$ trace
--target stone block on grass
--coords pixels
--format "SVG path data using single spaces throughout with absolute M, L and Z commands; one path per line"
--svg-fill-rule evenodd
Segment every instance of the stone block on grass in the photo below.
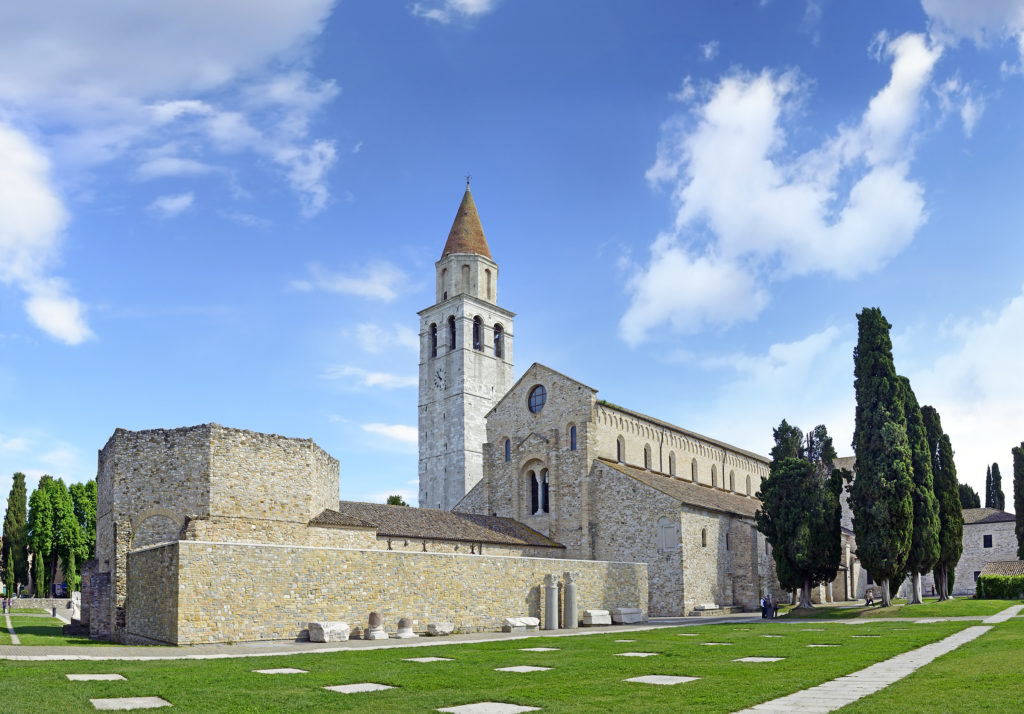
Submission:
M 351 631 L 348 623 L 340 621 L 319 621 L 308 623 L 309 638 L 311 642 L 318 642 L 322 643 L 329 642 L 345 641 L 349 640 Z
M 611 609 L 610 614 L 612 622 L 616 624 L 634 624 L 644 622 L 641 608 L 633 608 L 621 607 Z
M 611 613 L 608 610 L 596 609 L 583 610 L 582 623 L 584 626 L 607 625 L 612 625 Z
M 449 635 L 453 633 L 455 626 L 453 622 L 441 621 L 427 624 L 427 634 L 431 636 L 440 636 Z

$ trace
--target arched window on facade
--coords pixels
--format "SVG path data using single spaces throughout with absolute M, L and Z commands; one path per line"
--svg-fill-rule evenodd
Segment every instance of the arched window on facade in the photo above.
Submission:
M 537 475 L 532 469 L 528 474 L 531 492 L 531 502 L 530 513 L 535 515 L 539 512 L 540 502 L 540 486 Z
M 506 462 L 511 461 L 511 444 L 510 439 L 506 439 L 504 443 L 504 457 Z
M 503 327 L 499 324 L 495 324 L 493 328 L 494 338 L 494 353 L 496 358 L 503 358 L 504 351 L 503 346 Z
M 488 269 L 485 270 L 486 294 L 486 299 L 491 300 L 492 298 L 492 280 L 491 271 Z
M 437 326 L 435 322 L 430 325 L 430 357 L 434 359 L 437 355 Z
M 746 478 L 746 495 L 750 496 L 751 494 L 751 479 L 749 475 L 747 475 Z
M 677 528 L 675 523 L 669 517 L 661 517 L 657 523 L 656 540 L 658 551 L 663 553 L 678 550 L 679 545 Z
M 696 459 L 694 458 L 691 463 L 691 478 L 694 483 L 698 482 L 698 468 Z
M 730 534 L 726 532 L 725 539 L 725 548 L 727 551 L 730 550 Z
M 712 487 L 718 487 L 717 476 L 717 470 L 716 465 L 713 464 L 711 470 L 711 483 Z
M 625 463 L 625 442 L 623 437 L 619 435 L 616 442 L 617 447 L 616 450 L 616 460 L 620 463 Z
M 443 268 L 441 276 L 441 288 L 443 295 L 442 299 L 447 299 L 448 295 L 447 274 L 447 268 Z
M 570 450 L 577 451 L 577 428 L 574 424 L 570 428 L 569 432 Z
M 669 474 L 672 476 L 676 476 L 676 456 L 673 450 L 669 455 Z
M 707 545 L 707 533 L 706 528 L 701 530 L 701 541 L 702 547 L 706 547 Z
M 449 345 L 449 349 L 453 351 L 456 347 L 456 321 L 454 316 L 450 316 L 448 319 Z
M 734 471 L 730 470 L 729 476 L 728 489 L 730 491 L 735 491 L 735 476 Z
M 644 449 L 644 468 L 650 470 L 652 466 L 652 452 L 650 444 L 645 444 Z
M 466 293 L 470 292 L 470 287 L 471 283 L 470 278 L 470 269 L 469 265 L 462 265 L 461 271 L 462 279 L 462 283 L 460 292 Z
M 542 513 L 549 513 L 549 474 L 547 469 L 543 469 L 541 472 L 540 483 L 540 504 Z
M 482 330 L 482 323 L 481 318 L 478 316 L 473 319 L 473 349 L 479 351 L 483 349 Z

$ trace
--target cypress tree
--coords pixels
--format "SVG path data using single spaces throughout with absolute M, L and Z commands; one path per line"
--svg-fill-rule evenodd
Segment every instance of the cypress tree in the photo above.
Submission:
M 951 445 L 948 435 L 943 433 L 939 414 L 933 407 L 925 406 L 921 409 L 932 463 L 934 490 L 939 509 L 939 558 L 935 566 L 934 577 L 940 600 L 949 599 L 956 565 L 962 552 L 963 519 L 960 495 Z
M 841 558 L 841 515 L 840 498 L 843 472 L 834 469 L 835 450 L 824 426 L 820 425 L 807 435 L 808 448 L 803 448 L 800 430 L 783 422 L 774 432 L 776 441 L 769 475 L 758 494 L 763 506 L 755 515 L 757 526 L 770 542 L 780 584 L 788 590 L 800 590 L 800 607 L 812 607 L 811 588 L 818 583 L 829 582 L 835 578 Z
M 992 502 L 993 502 L 992 479 L 992 470 L 991 466 L 987 466 L 985 488 L 985 508 L 993 507 Z
M 881 584 L 883 605 L 890 606 L 889 582 L 903 575 L 911 545 L 913 530 L 912 476 L 913 464 L 907 433 L 901 386 L 893 364 L 891 340 L 889 334 L 891 326 L 878 308 L 865 308 L 858 316 L 858 340 L 854 353 L 856 408 L 853 446 L 857 461 L 857 475 L 850 488 L 850 502 L 859 558 L 865 567 Z
M 27 549 L 28 540 L 27 509 L 27 496 L 24 473 L 16 472 L 13 476 L 13 482 L 8 498 L 8 503 L 3 525 L 3 540 L 2 557 L 9 570 L 14 582 L 13 588 L 15 592 L 28 583 L 28 572 Z
M 993 463 L 991 467 L 991 477 L 992 505 L 988 507 L 1000 510 L 1005 510 L 1005 497 L 1002 489 L 1000 469 L 997 463 Z
M 1024 440 L 1019 447 L 1012 447 L 1013 465 L 1013 482 L 1016 529 L 1016 534 L 1018 545 L 1017 559 L 1024 560 Z
M 911 575 L 913 586 L 910 604 L 922 603 L 921 575 L 931 571 L 939 557 L 939 510 L 934 491 L 933 475 L 926 429 L 918 402 L 907 378 L 900 377 L 903 392 L 908 438 L 911 451 L 913 471 L 913 526 L 911 546 L 905 570 Z
M 968 484 L 958 483 L 958 495 L 963 509 L 976 508 L 980 508 L 981 504 L 980 495 Z

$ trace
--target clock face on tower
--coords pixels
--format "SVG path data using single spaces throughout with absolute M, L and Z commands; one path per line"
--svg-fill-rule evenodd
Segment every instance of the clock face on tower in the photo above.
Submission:
M 434 386 L 438 389 L 445 389 L 445 376 L 444 369 L 439 367 L 436 370 L 434 374 Z

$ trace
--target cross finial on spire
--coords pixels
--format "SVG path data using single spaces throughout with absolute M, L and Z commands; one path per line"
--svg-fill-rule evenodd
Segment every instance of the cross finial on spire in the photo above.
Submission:
M 471 176 L 470 172 L 465 175 L 466 183 L 466 189 L 469 190 L 470 186 Z

